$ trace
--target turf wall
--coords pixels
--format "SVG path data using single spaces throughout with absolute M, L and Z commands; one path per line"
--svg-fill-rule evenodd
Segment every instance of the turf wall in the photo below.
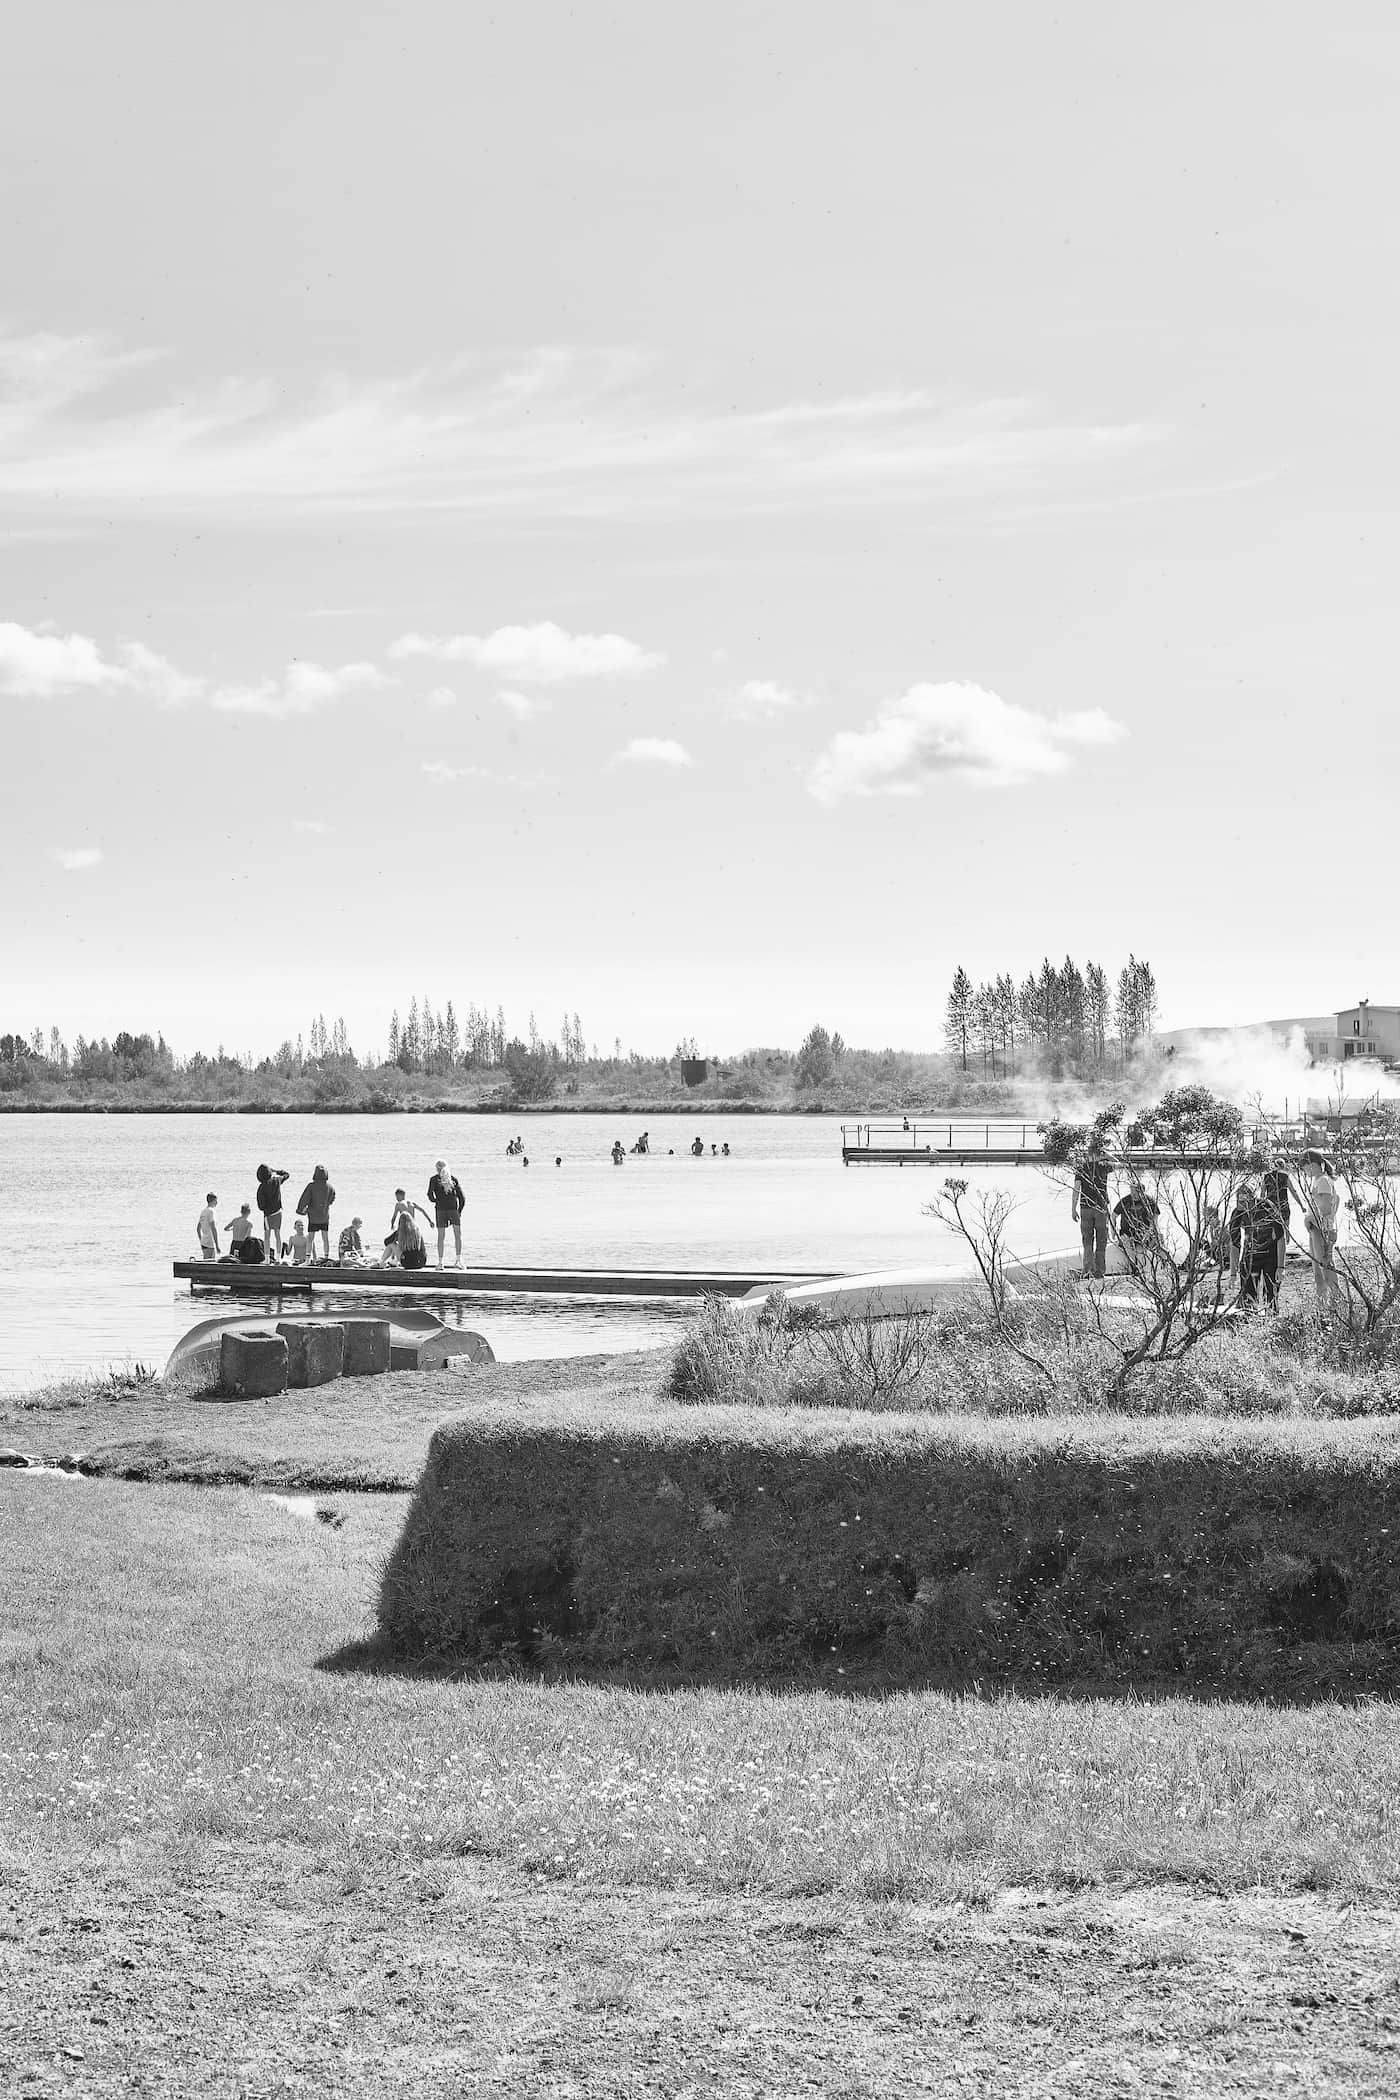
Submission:
M 1072 1425 L 706 1408 L 591 1421 L 571 1411 L 494 1412 L 488 1407 L 435 1433 L 422 1479 L 381 1583 L 380 1632 L 397 1654 L 473 1665 L 510 1660 L 658 1678 L 818 1678 L 857 1684 L 1098 1681 L 1305 1696 L 1400 1689 L 1400 1426 L 1381 1423 L 1078 1422 Z

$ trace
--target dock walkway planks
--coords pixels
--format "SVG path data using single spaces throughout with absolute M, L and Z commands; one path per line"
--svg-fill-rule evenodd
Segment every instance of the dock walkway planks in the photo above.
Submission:
M 674 1297 L 710 1295 L 740 1297 L 759 1286 L 785 1287 L 827 1280 L 834 1271 L 712 1271 L 480 1268 L 407 1270 L 324 1263 L 301 1265 L 175 1260 L 172 1274 L 196 1287 L 241 1292 L 376 1290 L 434 1295 L 504 1292 L 536 1295 Z

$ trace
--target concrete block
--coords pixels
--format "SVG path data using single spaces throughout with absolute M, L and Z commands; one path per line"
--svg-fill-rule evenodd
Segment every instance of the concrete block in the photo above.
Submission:
M 382 1375 L 390 1370 L 391 1342 L 391 1323 L 386 1319 L 349 1319 L 344 1325 L 345 1338 L 344 1375 L 350 1377 Z
M 278 1322 L 277 1333 L 285 1339 L 288 1352 L 288 1384 L 295 1389 L 316 1386 L 341 1378 L 343 1372 L 346 1338 L 345 1326 L 341 1323 Z
M 220 1338 L 220 1387 L 226 1393 L 239 1397 L 270 1397 L 286 1391 L 289 1380 L 289 1352 L 287 1342 L 280 1333 L 256 1333 L 225 1331 Z
M 486 1339 L 472 1330 L 451 1330 L 408 1343 L 392 1345 L 390 1369 L 441 1370 L 452 1358 L 465 1357 L 475 1362 L 490 1363 L 495 1361 L 494 1353 Z

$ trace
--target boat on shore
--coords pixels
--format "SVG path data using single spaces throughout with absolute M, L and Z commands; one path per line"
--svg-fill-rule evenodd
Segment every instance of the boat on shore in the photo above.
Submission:
M 390 1369 L 441 1369 L 450 1358 L 461 1357 L 476 1363 L 493 1363 L 496 1359 L 488 1340 L 478 1332 L 447 1326 L 426 1310 L 392 1306 L 376 1317 L 387 1318 L 390 1326 Z M 275 1333 L 279 1316 L 275 1311 L 223 1313 L 197 1323 L 180 1339 L 165 1366 L 163 1379 L 218 1377 L 222 1338 L 225 1333 Z M 298 1324 L 339 1325 L 357 1316 L 344 1310 L 316 1310 L 298 1307 L 295 1317 Z

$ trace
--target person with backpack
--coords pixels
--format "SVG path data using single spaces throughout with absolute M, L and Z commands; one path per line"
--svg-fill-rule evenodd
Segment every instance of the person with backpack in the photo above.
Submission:
M 282 1186 L 289 1177 L 287 1170 L 274 1170 L 264 1163 L 257 1167 L 256 1205 L 263 1217 L 267 1259 L 272 1262 L 281 1262 L 283 1252 L 281 1234 L 283 1207 Z
M 316 1240 L 321 1239 L 321 1258 L 330 1261 L 329 1238 L 330 1210 L 336 1198 L 336 1192 L 329 1182 L 326 1170 L 320 1163 L 313 1170 L 312 1178 L 298 1199 L 297 1214 L 306 1218 L 311 1244 L 312 1259 L 316 1258 Z
M 438 1159 L 427 1189 L 428 1199 L 434 1206 L 437 1241 L 437 1267 L 443 1268 L 446 1231 L 450 1228 L 454 1236 L 455 1255 L 454 1266 L 460 1267 L 462 1250 L 461 1218 L 465 1200 L 461 1185 L 444 1159 Z

